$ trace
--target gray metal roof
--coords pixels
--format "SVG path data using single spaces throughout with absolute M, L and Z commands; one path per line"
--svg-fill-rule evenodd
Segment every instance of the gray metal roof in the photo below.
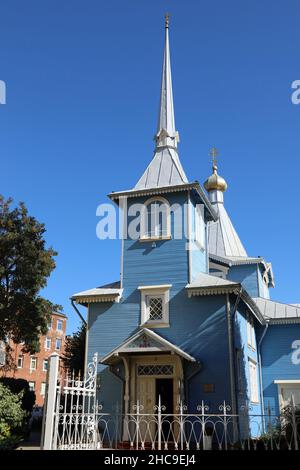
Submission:
M 143 189 L 176 185 L 188 183 L 188 180 L 183 169 L 178 156 L 177 150 L 173 148 L 167 147 L 162 148 L 158 147 L 155 152 L 154 156 L 144 173 L 136 185 L 134 189 Z
M 153 159 L 148 166 L 142 176 L 136 184 L 134 189 L 142 189 L 153 188 L 183 184 L 189 183 L 180 162 L 177 150 L 177 144 L 179 141 L 179 136 L 176 130 L 175 125 L 171 70 L 168 26 L 166 23 L 165 34 L 165 43 L 162 73 L 161 89 L 159 111 L 157 131 L 155 136 L 156 146 Z
M 212 205 L 219 216 L 217 221 L 208 223 L 208 232 L 209 252 L 210 254 L 222 257 L 247 257 L 246 251 L 235 229 L 223 204 L 224 203 L 216 203 Z
M 300 307 L 296 305 L 286 304 L 268 299 L 260 298 L 254 298 L 253 300 L 259 308 L 263 315 L 267 320 L 283 320 L 296 319 L 300 319 Z
M 73 294 L 72 298 L 86 297 L 98 296 L 105 295 L 103 296 L 110 295 L 119 295 L 122 291 L 122 289 L 110 288 L 95 288 L 87 290 L 74 294 Z
M 237 286 L 238 284 L 234 282 L 215 276 L 203 273 L 199 273 L 196 278 L 193 282 L 186 285 L 186 288 L 190 289 L 195 288 L 205 288 L 224 287 Z

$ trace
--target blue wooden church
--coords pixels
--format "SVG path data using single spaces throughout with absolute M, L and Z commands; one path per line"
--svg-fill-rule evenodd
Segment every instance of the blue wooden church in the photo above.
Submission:
M 90 361 L 96 351 L 100 355 L 100 384 L 99 400 L 105 412 L 112 412 L 118 404 L 123 413 L 130 413 L 135 402 L 139 401 L 150 414 L 159 397 L 169 413 L 174 413 L 179 402 L 186 404 L 190 413 L 195 412 L 197 405 L 203 400 L 213 410 L 225 401 L 230 405 L 233 413 L 237 413 L 241 405 L 250 404 L 255 413 L 263 414 L 267 406 L 277 412 L 293 397 L 300 405 L 300 305 L 285 304 L 270 299 L 269 291 L 274 285 L 272 265 L 261 257 L 249 257 L 224 206 L 224 194 L 227 188 L 225 180 L 219 175 L 215 157 L 213 163 L 213 171 L 202 187 L 198 180 L 189 182 L 181 164 L 178 151 L 179 135 L 175 127 L 168 32 L 169 26 L 166 18 L 165 41 L 159 114 L 154 155 L 142 176 L 132 189 L 111 193 L 108 198 L 123 209 L 125 235 L 122 240 L 121 275 L 117 282 L 72 295 L 73 302 L 87 307 L 87 334 L 86 363 Z M 137 205 L 144 208 L 140 215 L 139 237 L 130 236 L 128 226 L 132 221 Z

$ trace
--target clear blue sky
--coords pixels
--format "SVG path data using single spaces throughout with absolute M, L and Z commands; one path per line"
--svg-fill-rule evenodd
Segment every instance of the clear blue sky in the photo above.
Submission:
M 0 3 L 0 78 L 7 84 L 7 104 L 0 106 L 0 193 L 26 203 L 31 214 L 47 225 L 46 240 L 59 252 L 57 266 L 44 293 L 49 299 L 62 305 L 69 318 L 69 333 L 76 328 L 78 321 L 68 301 L 72 293 L 119 279 L 121 244 L 117 241 L 101 241 L 96 238 L 96 208 L 111 190 L 129 189 L 133 186 L 152 157 L 154 135 L 156 128 L 164 34 L 163 14 L 170 11 L 170 37 L 176 124 L 181 136 L 180 157 L 189 179 L 203 182 L 210 172 L 209 148 L 213 145 L 220 149 L 219 170 L 230 186 L 226 194 L 226 207 L 250 256 L 263 256 L 273 263 L 276 285 L 271 297 L 288 302 L 300 302 L 299 281 L 299 196 L 300 106 L 291 104 L 291 81 L 300 79 L 299 30 L 300 1 L 276 2 L 270 0 L 162 1 L 130 0 L 44 0 L 10 1 Z

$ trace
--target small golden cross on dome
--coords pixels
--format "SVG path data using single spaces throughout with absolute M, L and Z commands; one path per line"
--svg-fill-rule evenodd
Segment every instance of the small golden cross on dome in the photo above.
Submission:
M 212 147 L 212 148 L 209 153 L 212 157 L 213 167 L 216 167 L 217 165 L 217 161 L 218 149 L 217 151 L 216 147 Z

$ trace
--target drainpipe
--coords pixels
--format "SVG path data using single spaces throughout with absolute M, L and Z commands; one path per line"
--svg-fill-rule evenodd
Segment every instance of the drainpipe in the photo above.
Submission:
M 87 324 L 86 320 L 85 320 L 76 306 L 73 299 L 71 297 L 70 301 L 71 299 L 71 304 L 74 309 L 82 322 L 85 325 L 83 326 L 87 326 Z
M 235 351 L 234 330 L 233 323 L 241 297 L 243 289 L 241 285 L 237 294 L 236 301 L 231 315 L 231 308 L 230 303 L 229 294 L 226 295 L 227 305 L 227 310 L 226 314 L 227 318 L 228 340 L 229 351 L 230 379 L 231 399 L 232 403 L 232 413 L 237 415 L 237 408 L 236 385 L 235 358 Z M 234 426 L 233 430 L 234 434 L 233 436 L 235 440 L 238 432 L 237 425 L 238 427 L 236 420 L 233 421 Z
M 258 359 L 259 365 L 260 385 L 260 393 L 261 407 L 263 419 L 263 430 L 265 430 L 264 411 L 264 402 L 263 389 L 262 370 L 261 350 L 261 345 L 267 331 L 269 324 L 267 320 L 266 323 L 265 328 L 261 337 L 258 344 Z

